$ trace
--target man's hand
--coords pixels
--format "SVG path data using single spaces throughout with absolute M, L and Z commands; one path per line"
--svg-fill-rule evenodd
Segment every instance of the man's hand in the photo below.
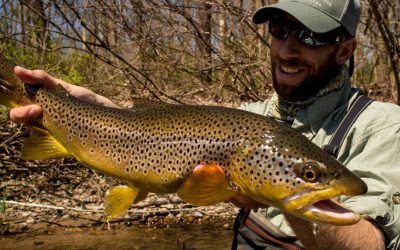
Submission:
M 85 88 L 71 84 L 53 77 L 46 72 L 42 70 L 28 70 L 18 66 L 14 67 L 14 72 L 24 83 L 33 85 L 40 84 L 45 87 L 50 89 L 54 89 L 59 83 L 65 88 L 67 92 L 79 99 L 94 103 L 101 105 L 112 107 L 119 107 L 108 99 L 102 96 L 98 95 L 91 91 Z M 41 115 L 42 111 L 41 107 L 35 104 L 15 108 L 10 110 L 10 119 L 17 123 L 28 123 L 36 118 Z
M 324 249 L 328 250 L 341 249 L 349 249 L 360 250 L 364 249 L 383 250 L 385 249 L 385 240 L 383 234 L 380 229 L 371 222 L 364 219 L 362 219 L 356 224 L 348 226 L 337 226 L 326 224 L 314 224 L 286 213 L 285 216 L 298 238 L 303 244 L 306 249 L 311 250 L 315 250 Z
M 381 250 L 385 248 L 383 233 L 372 223 L 364 219 L 353 225 L 349 226 L 337 226 L 326 224 L 314 224 L 310 222 L 285 213 L 285 216 L 293 229 L 299 240 L 302 242 L 306 249 L 314 250 L 325 249 L 367 249 L 364 247 L 368 246 L 368 249 Z M 238 207 L 244 207 L 256 210 L 262 207 L 266 207 L 266 205 L 258 202 L 245 195 L 239 194 L 228 200 Z M 352 234 L 352 238 L 348 236 Z

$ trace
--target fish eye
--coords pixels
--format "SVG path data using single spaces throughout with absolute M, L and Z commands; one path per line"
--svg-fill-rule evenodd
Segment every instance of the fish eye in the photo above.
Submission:
M 314 183 L 318 181 L 321 175 L 320 169 L 319 168 L 317 164 L 313 162 L 310 162 L 303 165 L 300 170 L 300 174 L 299 177 L 308 182 Z

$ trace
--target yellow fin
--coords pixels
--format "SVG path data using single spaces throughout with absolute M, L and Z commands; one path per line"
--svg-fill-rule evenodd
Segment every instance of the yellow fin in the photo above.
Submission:
M 65 148 L 46 130 L 36 127 L 32 127 L 32 133 L 28 139 L 24 143 L 22 151 L 22 158 L 26 160 L 39 160 L 57 158 L 62 158 L 71 156 Z
M 130 207 L 132 203 L 136 203 L 146 198 L 148 192 L 142 191 L 130 185 L 126 186 L 120 185 L 121 186 L 116 186 L 111 189 L 106 195 L 105 206 L 105 210 L 108 221 L 116 217 L 124 212 Z
M 225 201 L 232 197 L 239 192 L 239 188 L 232 183 L 224 173 L 224 168 L 216 164 L 212 163 L 207 163 L 209 164 L 201 165 L 196 167 L 193 172 L 184 182 L 180 187 L 177 192 L 179 197 L 186 202 L 196 205 L 208 205 L 215 204 L 220 202 Z

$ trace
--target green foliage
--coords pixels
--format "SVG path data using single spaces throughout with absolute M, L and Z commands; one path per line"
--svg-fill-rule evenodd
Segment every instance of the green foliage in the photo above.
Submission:
M 1 124 L 7 121 L 8 119 L 8 115 L 9 109 L 6 107 L 2 105 L 0 105 L 0 124 Z
M 1 52 L 15 64 L 20 65 L 24 67 L 29 69 L 36 68 L 45 68 L 49 67 L 54 60 L 54 53 L 40 54 L 33 48 L 24 47 L 16 45 L 12 43 L 1 43 L 0 48 Z
M 65 80 L 65 81 L 79 85 L 86 82 L 86 77 L 80 73 L 80 71 L 73 65 L 70 66 L 66 65 L 64 69 L 64 70 L 67 74 L 67 77 L 63 79 Z
M 3 197 L 0 201 L 0 235 L 5 235 L 9 230 L 9 224 L 6 219 L 6 205 L 5 203 L 6 197 Z
M 5 200 L 6 202 L 6 197 L 4 196 L 0 201 L 0 214 L 5 214 L 6 210 L 6 205 Z
M 357 69 L 355 72 L 357 76 L 358 81 L 361 83 L 370 83 L 372 80 L 374 73 L 374 64 L 367 60 L 363 62 L 363 67 Z
M 70 53 L 62 56 L 62 61 L 56 65 L 51 68 L 52 74 L 53 74 L 61 78 L 65 81 L 77 85 L 82 85 L 87 83 L 88 75 L 92 73 L 90 65 L 93 65 L 93 62 L 90 62 L 90 55 L 83 53 L 77 53 L 75 50 Z
M 15 65 L 19 65 L 29 69 L 41 69 L 45 70 L 54 76 L 74 84 L 81 85 L 87 81 L 88 65 L 94 64 L 89 62 L 90 56 L 84 53 L 77 53 L 75 52 L 64 54 L 60 52 L 54 52 L 48 53 L 40 52 L 33 48 L 24 47 L 10 43 L 0 43 L 0 49 L 5 56 L 14 62 Z

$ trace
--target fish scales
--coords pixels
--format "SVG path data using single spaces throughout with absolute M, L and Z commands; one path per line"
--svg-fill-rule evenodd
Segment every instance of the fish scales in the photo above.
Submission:
M 25 87 L 12 72 L 12 66 L 0 55 L 0 103 L 13 107 L 34 103 L 40 104 L 43 110 L 43 115 L 37 119 L 32 127 L 32 134 L 24 144 L 22 155 L 25 159 L 44 159 L 62 157 L 73 157 L 90 168 L 101 171 L 124 182 L 128 185 L 113 187 L 108 193 L 105 201 L 107 218 L 110 219 L 124 212 L 132 203 L 136 203 L 145 198 L 148 192 L 163 193 L 177 193 L 184 201 L 198 205 L 208 205 L 227 200 L 239 194 L 248 196 L 261 203 L 278 207 L 288 213 L 310 220 L 342 225 L 353 224 L 359 220 L 360 216 L 333 203 L 328 200 L 341 195 L 358 195 L 366 192 L 366 186 L 364 182 L 329 155 L 293 129 L 264 116 L 236 109 L 212 106 L 159 104 L 153 105 L 145 104 L 137 105 L 130 109 L 120 109 L 101 106 L 79 100 L 66 92 L 61 85 L 52 90 L 38 87 Z
M 42 104 L 44 110 L 43 123 L 50 124 L 49 128 L 53 128 L 57 140 L 76 145 L 72 151 L 74 156 L 85 164 L 92 166 L 97 166 L 107 161 L 109 165 L 102 165 L 97 169 L 142 187 L 148 185 L 161 187 L 157 192 L 175 192 L 181 182 L 190 174 L 195 166 L 204 162 L 214 162 L 225 167 L 228 175 L 230 156 L 247 141 L 263 137 L 283 127 L 271 120 L 267 120 L 263 117 L 239 110 L 205 106 L 179 106 L 171 105 L 143 108 L 138 112 L 122 109 L 105 108 L 71 98 L 68 94 L 61 95 L 41 89 L 38 93 L 36 101 Z M 274 138 L 270 137 L 270 146 L 274 145 Z M 241 169 L 249 174 L 251 169 Z M 168 183 L 168 187 L 163 188 L 164 183 Z M 271 157 L 271 165 L 274 163 Z

